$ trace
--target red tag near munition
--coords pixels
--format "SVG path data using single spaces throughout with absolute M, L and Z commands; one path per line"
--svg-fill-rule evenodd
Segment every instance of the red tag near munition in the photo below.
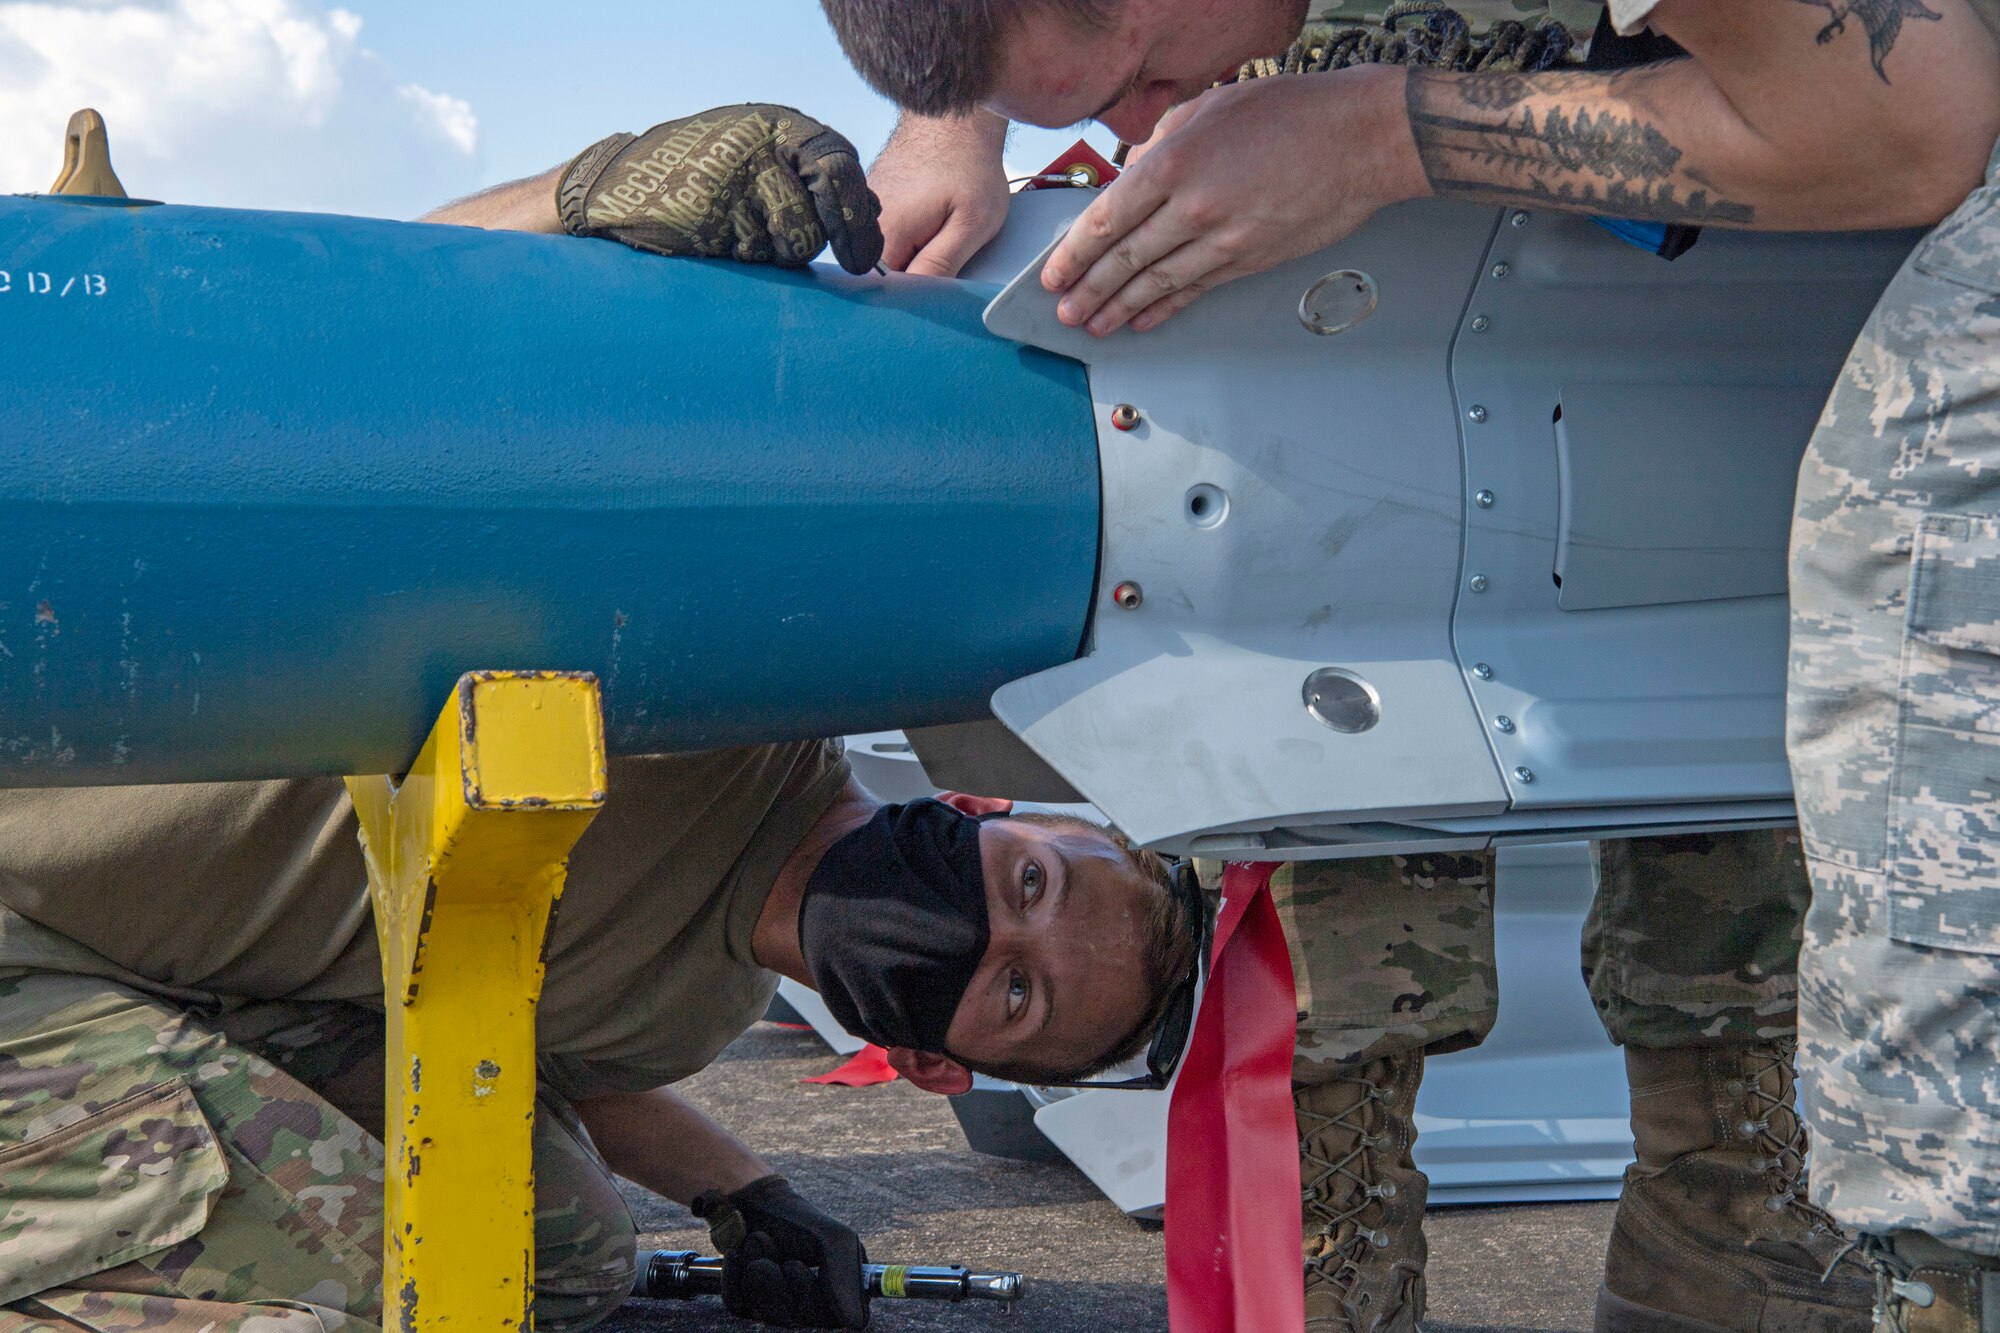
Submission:
M 865 1087 L 896 1080 L 900 1075 L 889 1065 L 886 1051 L 878 1045 L 868 1044 L 837 1068 L 824 1074 L 804 1078 L 799 1081 L 807 1084 Z
M 1232 863 L 1226 866 L 1213 962 L 1190 1048 L 1182 1060 L 1169 1111 L 1165 1235 L 1169 1316 L 1171 1333 L 1278 1333 L 1304 1326 L 1298 1138 L 1290 1087 L 1297 1004 L 1289 953 L 1268 887 L 1275 865 Z
M 1117 179 L 1120 170 L 1083 140 L 1079 140 L 1036 176 L 1028 179 L 1021 187 L 1022 192 L 1044 189 L 1105 186 Z

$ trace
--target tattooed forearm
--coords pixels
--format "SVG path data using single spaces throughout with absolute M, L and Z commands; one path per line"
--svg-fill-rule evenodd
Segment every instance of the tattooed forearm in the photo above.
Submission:
M 1436 192 L 1474 195 L 1496 201 L 1533 203 L 1665 222 L 1748 224 L 1755 218 L 1752 206 L 1714 195 L 1659 126 L 1625 100 L 1607 99 L 1614 77 L 1588 74 L 1470 75 L 1411 72 L 1407 86 L 1408 111 L 1423 169 Z
M 1938 21 L 1944 16 L 1916 0 L 1799 0 L 1804 3 L 1827 10 L 1830 16 L 1829 22 L 1816 34 L 1818 44 L 1825 45 L 1844 32 L 1847 18 L 1853 17 L 1859 20 L 1867 34 L 1873 68 L 1885 84 L 1889 82 L 1883 63 L 1898 39 L 1906 19 Z

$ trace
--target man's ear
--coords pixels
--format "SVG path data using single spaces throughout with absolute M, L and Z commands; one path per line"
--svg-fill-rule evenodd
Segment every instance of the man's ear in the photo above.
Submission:
M 948 1057 L 901 1047 L 894 1047 L 887 1050 L 888 1063 L 901 1076 L 916 1086 L 930 1092 L 946 1095 L 957 1095 L 969 1091 L 972 1086 L 972 1075 L 966 1068 Z
M 992 813 L 1010 813 L 1014 804 L 1011 800 L 1000 798 L 980 797 L 952 791 L 938 793 L 937 799 L 964 814 L 976 817 Z

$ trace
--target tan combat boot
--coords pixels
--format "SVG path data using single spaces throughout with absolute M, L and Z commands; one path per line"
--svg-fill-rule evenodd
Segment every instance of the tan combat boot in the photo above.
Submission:
M 1416 1333 L 1425 1305 L 1426 1246 L 1421 1225 L 1429 1183 L 1410 1158 L 1415 1135 L 1411 1117 L 1424 1062 L 1419 1051 L 1374 1060 L 1327 1084 L 1295 1087 L 1295 1108 L 1300 1131 L 1304 1242 L 1305 1324 L 1308 1333 Z
M 1871 1237 L 1862 1246 L 1876 1275 L 1875 1333 L 2000 1333 L 2000 1259 L 1948 1247 L 1922 1233 L 1903 1231 L 1884 1239 Z
M 1795 1041 L 1685 1050 L 1625 1049 L 1638 1161 L 1625 1174 L 1596 1308 L 1596 1333 L 1868 1333 L 1874 1285 L 1833 1222 L 1806 1200 L 1806 1132 L 1794 1108 Z

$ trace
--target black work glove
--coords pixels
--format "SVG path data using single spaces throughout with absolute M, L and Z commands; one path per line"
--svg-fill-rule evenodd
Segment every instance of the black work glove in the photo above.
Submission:
M 865 273 L 879 261 L 883 247 L 878 203 L 852 144 L 844 136 L 793 109 L 766 103 L 719 108 L 658 125 L 638 136 L 619 133 L 597 143 L 573 160 L 558 183 L 557 206 L 563 225 L 572 235 L 604 237 L 659 254 L 721 258 L 799 266 L 809 263 L 830 240 L 836 260 L 850 273 Z
M 773 1173 L 727 1195 L 709 1190 L 694 1201 L 694 1213 L 709 1223 L 712 1240 L 723 1256 L 723 1294 L 730 1314 L 784 1327 L 866 1329 L 870 1317 L 861 1275 L 866 1253 L 854 1232 L 798 1195 L 782 1177 Z

